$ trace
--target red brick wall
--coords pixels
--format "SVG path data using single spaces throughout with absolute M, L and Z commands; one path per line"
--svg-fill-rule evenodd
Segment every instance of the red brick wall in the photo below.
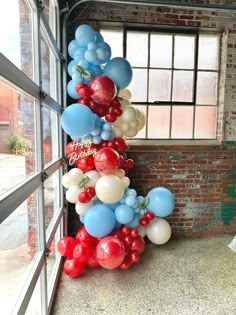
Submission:
M 129 146 L 128 157 L 134 159 L 135 165 L 128 175 L 131 180 L 131 187 L 137 190 L 139 194 L 145 196 L 149 190 L 157 186 L 163 185 L 168 187 L 173 191 L 176 202 L 175 211 L 167 218 L 171 225 L 173 234 L 177 236 L 195 236 L 207 234 L 236 233 L 236 104 L 236 86 L 235 82 L 236 76 L 236 14 L 232 11 L 225 12 L 221 11 L 189 8 L 172 8 L 138 5 L 112 4 L 91 2 L 87 2 L 79 5 L 70 16 L 67 29 L 68 35 L 68 42 L 74 38 L 74 32 L 80 24 L 86 23 L 99 30 L 100 26 L 107 23 L 111 26 L 122 25 L 126 23 L 135 23 L 145 25 L 162 25 L 179 26 L 185 28 L 206 28 L 212 30 L 218 29 L 227 33 L 227 44 L 222 52 L 222 57 L 226 64 L 225 68 L 221 69 L 220 95 L 219 104 L 218 140 L 224 140 L 221 145 L 209 146 L 186 145 L 180 146 L 173 145 L 163 146 Z M 78 225 L 77 216 L 71 211 L 69 229 L 71 234 L 75 233 Z M 229 1 L 198 1 L 197 4 L 222 4 L 229 7 L 233 2 Z M 184 1 L 187 2 L 196 4 L 196 1 Z

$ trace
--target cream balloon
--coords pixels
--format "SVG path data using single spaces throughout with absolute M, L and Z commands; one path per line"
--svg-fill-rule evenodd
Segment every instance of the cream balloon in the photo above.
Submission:
M 118 176 L 116 177 L 123 178 L 125 175 L 125 171 L 122 169 L 117 169 L 115 170 L 113 175 Z
M 91 201 L 87 203 L 85 203 L 77 202 L 75 206 L 75 210 L 78 215 L 84 216 L 89 208 L 93 206 L 93 202 Z
M 120 99 L 121 108 L 124 110 L 126 107 L 127 106 L 131 105 L 131 102 L 127 99 Z
M 68 202 L 76 204 L 78 201 L 78 195 L 84 190 L 80 188 L 79 189 L 78 185 L 71 185 L 67 191 L 66 192 L 66 199 Z
M 138 131 L 140 131 L 145 126 L 146 122 L 146 118 L 144 113 L 140 111 L 140 113 L 138 119 L 138 124 L 137 128 L 138 126 Z
M 132 97 L 132 94 L 130 90 L 128 89 L 123 89 L 119 91 L 118 96 L 118 97 L 123 98 L 129 99 L 129 101 Z
M 127 122 L 131 122 L 132 121 L 137 120 L 137 114 L 135 108 L 132 106 L 128 106 L 124 108 L 123 112 L 121 117 L 123 121 Z
M 73 168 L 67 173 L 62 176 L 62 184 L 65 188 L 69 189 L 68 188 L 73 185 L 77 185 L 81 180 L 84 175 L 84 174 L 81 170 L 77 168 Z
M 161 218 L 158 217 L 151 221 L 147 227 L 146 228 L 146 234 L 149 240 L 153 243 L 159 245 L 166 243 L 170 238 L 171 236 L 171 229 L 170 225 L 165 219 Z
M 118 177 L 114 175 L 105 175 L 98 179 L 98 180 L 95 187 L 97 197 L 103 202 L 112 204 L 120 200 L 122 197 L 124 193 L 124 185 L 122 180 Z
M 125 135 L 128 137 L 132 137 L 136 136 L 138 132 L 137 128 L 133 127 L 135 128 L 130 128 L 129 130 L 125 131 Z
M 145 227 L 144 227 L 140 225 L 137 227 L 137 229 L 139 234 L 143 239 L 146 235 L 146 231 Z
M 89 177 L 89 179 L 85 186 L 86 187 L 95 187 L 97 181 L 101 176 L 99 172 L 95 170 L 92 170 L 85 173 L 85 175 Z
M 130 184 L 130 180 L 129 177 L 126 176 L 122 178 L 122 182 L 123 182 L 125 188 L 128 188 Z
M 114 127 L 113 125 L 113 132 L 116 138 L 117 137 L 123 137 L 123 132 L 120 127 L 116 126 Z

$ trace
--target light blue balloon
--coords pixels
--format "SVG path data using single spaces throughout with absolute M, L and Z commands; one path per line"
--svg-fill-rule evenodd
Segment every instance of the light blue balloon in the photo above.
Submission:
M 91 71 L 91 72 L 93 76 L 93 77 L 98 76 L 103 74 L 103 71 L 101 67 L 99 66 L 89 65 L 88 70 Z
M 92 142 L 95 144 L 100 144 L 102 140 L 102 139 L 99 135 L 97 136 L 93 136 Z
M 85 59 L 89 62 L 94 62 L 97 58 L 97 56 L 96 51 L 91 49 L 92 50 L 87 50 L 85 53 Z
M 132 79 L 133 73 L 132 68 L 130 64 L 125 58 L 121 57 L 116 57 L 114 58 L 109 60 L 105 66 L 103 70 L 104 75 L 109 77 L 114 83 L 118 89 L 123 89 L 127 87 L 130 83 Z
M 78 45 L 78 47 L 74 54 L 74 60 L 78 61 L 77 62 L 81 59 L 84 59 L 84 56 L 87 49 L 84 47 L 79 47 Z
M 139 214 L 135 214 L 134 217 L 131 222 L 127 223 L 126 225 L 131 228 L 135 228 L 139 226 L 139 218 L 140 218 Z
M 87 47 L 88 43 L 93 42 L 95 42 L 96 38 L 96 32 L 91 26 L 86 24 L 82 24 L 76 29 L 75 36 L 76 40 L 79 45 L 80 46 Z
M 117 207 L 116 206 L 115 212 L 115 216 L 117 221 L 122 224 L 126 224 L 132 221 L 133 217 L 134 217 L 134 213 L 133 208 L 128 206 L 124 204 L 122 204 Z
M 112 232 L 114 228 L 116 223 L 115 216 L 112 210 L 112 209 L 107 206 L 103 205 L 95 205 L 88 209 L 84 217 L 84 225 L 86 229 L 89 234 L 95 237 L 104 237 L 108 235 Z
M 83 83 L 83 78 L 81 74 L 77 71 L 76 71 L 72 73 L 72 80 L 77 84 Z
M 128 189 L 127 191 L 127 195 L 130 196 L 136 197 L 137 195 L 137 193 L 135 189 Z
M 71 58 L 75 58 L 74 57 L 76 51 L 79 47 L 79 46 L 76 40 L 73 40 L 69 43 L 68 48 L 68 53 Z
M 71 80 L 70 80 L 67 85 L 67 94 L 73 99 L 78 99 L 82 97 L 76 92 L 75 88 L 77 84 L 75 81 Z
M 102 58 L 99 58 L 99 50 L 98 52 L 97 50 L 98 58 L 98 59 L 102 61 L 102 63 L 107 63 L 110 59 L 112 54 L 110 46 L 105 42 L 102 42 L 98 43 L 98 48 L 104 50 L 105 54 L 104 56 L 103 56 L 101 52 L 100 53 L 101 54 L 100 57 L 104 57 Z
M 75 67 L 77 63 L 75 60 L 71 60 L 68 64 L 67 69 L 69 75 L 72 76 L 73 72 L 73 67 Z
M 101 132 L 101 138 L 104 140 L 109 140 L 111 135 L 110 132 L 111 131 L 105 131 L 107 130 Z
M 64 131 L 74 139 L 77 139 L 90 133 L 94 128 L 95 121 L 93 112 L 86 106 L 82 104 L 76 103 L 67 107 L 63 112 L 61 118 L 61 125 Z
M 129 195 L 125 198 L 125 202 L 127 206 L 133 207 L 137 204 L 136 199 L 134 196 Z
M 147 196 L 149 200 L 149 201 L 146 207 L 149 211 L 153 212 L 156 216 L 161 217 L 165 217 L 171 214 L 174 209 L 175 205 L 174 197 L 171 191 L 168 189 L 164 187 L 157 187 L 148 192 Z
M 84 224 L 84 216 L 81 216 L 80 214 L 79 218 L 82 224 L 83 222 Z
M 96 50 L 97 48 L 97 46 L 95 42 L 89 42 L 87 46 L 87 49 L 90 50 Z
M 87 69 L 88 69 L 89 65 L 88 61 L 84 59 L 80 59 L 78 62 L 78 65 L 84 69 L 84 70 Z
M 95 33 L 95 42 L 97 43 L 105 41 L 104 40 L 102 35 L 100 34 L 102 33 L 96 32 Z

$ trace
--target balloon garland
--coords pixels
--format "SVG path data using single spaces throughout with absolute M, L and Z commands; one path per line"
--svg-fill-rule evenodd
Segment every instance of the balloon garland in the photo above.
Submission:
M 168 222 L 163 218 L 169 215 L 174 209 L 175 204 L 172 192 L 164 187 L 156 187 L 149 191 L 146 197 L 138 196 L 136 190 L 129 187 L 130 183 L 128 172 L 134 165 L 134 161 L 128 158 L 125 152 L 127 148 L 125 137 L 134 137 L 145 125 L 145 115 L 131 105 L 131 94 L 127 87 L 132 79 L 132 69 L 126 58 L 118 57 L 111 59 L 111 48 L 104 40 L 101 34 L 88 25 L 84 24 L 76 28 L 75 39 L 68 44 L 68 54 L 72 59 L 68 65 L 68 73 L 71 78 L 67 86 L 67 94 L 76 101 L 67 107 L 62 113 L 61 122 L 62 130 L 71 137 L 72 141 L 67 144 L 66 151 L 68 162 L 73 168 L 62 177 L 62 183 L 66 191 L 65 196 L 68 202 L 75 204 L 75 210 L 82 224 L 75 237 L 65 236 L 59 240 L 57 247 L 60 254 L 66 258 L 64 265 L 64 272 L 70 277 L 74 278 L 79 276 L 83 271 L 85 267 L 94 268 L 100 266 L 107 269 L 118 269 L 127 270 L 133 264 L 138 262 L 145 247 L 144 237 L 146 236 L 152 242 L 159 245 L 167 242 L 171 235 L 171 228 Z

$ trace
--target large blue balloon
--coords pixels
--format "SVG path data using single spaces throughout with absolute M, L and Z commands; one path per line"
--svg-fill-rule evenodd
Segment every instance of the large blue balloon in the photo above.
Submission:
M 95 127 L 95 118 L 93 112 L 86 106 L 82 104 L 76 103 L 67 107 L 63 112 L 61 118 L 61 125 L 63 129 L 67 134 L 71 136 L 72 139 L 77 139 L 90 133 Z
M 109 60 L 105 66 L 103 70 L 104 75 L 109 77 L 114 83 L 118 89 L 122 89 L 127 87 L 130 83 L 132 79 L 133 73 L 132 68 L 130 64 L 125 58 L 121 57 L 116 57 L 114 58 Z
M 76 29 L 75 36 L 76 40 L 80 47 L 81 46 L 85 47 L 87 46 L 89 42 L 95 42 L 97 37 L 97 32 L 90 26 L 86 24 L 82 24 Z
M 148 204 L 146 207 L 149 211 L 153 212 L 156 216 L 161 217 L 165 217 L 171 214 L 174 209 L 175 205 L 174 197 L 171 191 L 168 189 L 164 187 L 157 187 L 148 192 L 147 196 L 149 200 Z
M 95 205 L 88 209 L 84 217 L 84 225 L 88 233 L 93 236 L 98 238 L 107 236 L 108 235 L 112 232 L 115 227 L 116 223 L 115 216 L 112 210 L 108 207 L 104 205 Z

